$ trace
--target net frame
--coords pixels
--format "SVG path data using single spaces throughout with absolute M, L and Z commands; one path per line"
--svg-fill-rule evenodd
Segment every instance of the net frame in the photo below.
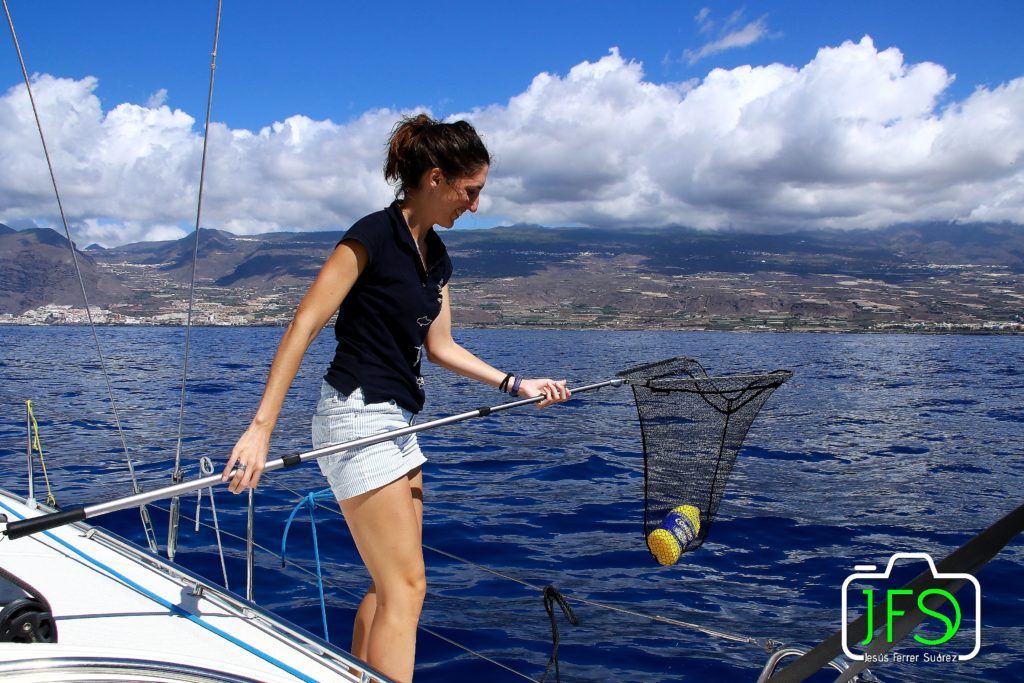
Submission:
M 644 538 L 659 526 L 671 510 L 680 505 L 694 505 L 700 512 L 700 529 L 696 536 L 682 547 L 682 552 L 698 549 L 708 537 L 742 444 L 756 416 L 772 393 L 793 375 L 791 370 L 711 376 L 696 359 L 680 356 L 627 369 L 618 373 L 632 388 L 640 422 L 644 456 Z

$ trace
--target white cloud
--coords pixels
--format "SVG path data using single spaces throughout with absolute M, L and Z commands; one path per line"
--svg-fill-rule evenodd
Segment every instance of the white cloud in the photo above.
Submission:
M 678 224 L 700 227 L 876 227 L 904 221 L 1001 219 L 1024 222 L 1024 169 L 1024 79 L 1017 79 L 993 89 L 980 88 L 964 101 L 939 109 L 938 104 L 953 77 L 933 63 L 907 65 L 898 49 L 878 50 L 867 37 L 858 42 L 823 49 L 802 69 L 778 64 L 713 70 L 694 88 L 645 82 L 641 65 L 622 58 L 616 49 L 601 60 L 579 64 L 564 77 L 540 74 L 526 91 L 506 104 L 473 111 L 471 115 L 495 147 L 499 161 L 491 191 L 493 213 L 533 222 L 628 226 Z
M 694 18 L 694 21 L 698 24 L 698 28 L 701 33 L 709 32 L 713 28 L 714 24 L 713 20 L 710 19 L 711 9 L 707 7 L 702 7 Z
M 770 36 L 765 16 L 736 28 L 745 18 L 745 9 L 741 8 L 734 11 L 719 25 L 717 21 L 711 18 L 712 10 L 703 6 L 694 17 L 699 33 L 706 34 L 718 33 L 718 38 L 709 41 L 697 49 L 684 50 L 683 56 L 690 66 L 703 59 L 730 49 L 746 47 Z
M 168 92 L 164 87 L 149 95 L 145 107 L 152 109 L 161 107 L 167 102 Z
M 802 68 L 777 64 L 711 70 L 702 81 L 684 84 L 656 84 L 645 80 L 642 66 L 613 50 L 598 61 L 582 62 L 565 75 L 541 74 L 518 96 L 465 114 L 479 129 L 497 159 L 480 209 L 484 219 L 607 226 L 687 225 L 704 228 L 873 227 L 914 220 L 1024 220 L 1024 77 L 992 88 L 981 87 L 963 101 L 943 104 L 952 76 L 937 63 L 906 64 L 898 49 L 879 50 L 866 38 L 822 50 Z M 73 80 L 37 75 L 34 89 L 75 238 L 82 244 L 170 238 L 188 232 L 193 223 L 202 140 L 194 118 L 153 98 L 148 106 L 122 104 L 104 112 L 96 95 L 96 79 Z M 239 233 L 336 228 L 386 204 L 393 195 L 381 175 L 385 138 L 400 112 L 374 109 L 345 124 L 294 116 L 255 132 L 212 125 L 203 224 Z M 23 84 L 0 95 L 0 222 L 54 224 L 58 216 Z
M 66 210 L 77 242 L 111 244 L 147 239 L 167 239 L 187 232 L 195 221 L 202 141 L 194 117 L 161 104 L 154 106 L 123 104 L 102 112 L 94 77 L 75 80 L 42 75 L 34 78 L 33 88 Z M 317 229 L 348 224 L 394 197 L 380 171 L 385 139 L 398 114 L 383 110 L 368 112 L 346 125 L 295 116 L 259 131 L 231 130 L 221 124 L 211 124 L 207 181 L 204 194 L 203 223 L 242 234 L 281 229 Z M 32 218 L 51 226 L 60 221 L 25 87 L 13 86 L 0 99 L 0 149 L 6 165 L 0 180 L 0 221 Z M 156 93 L 149 104 L 164 100 L 162 93 Z
M 751 45 L 768 36 L 768 31 L 764 16 L 745 25 L 741 28 L 727 33 L 715 40 L 707 43 L 696 50 L 684 50 L 684 55 L 691 66 L 702 59 L 729 49 L 744 47 Z M 710 28 L 710 23 L 699 21 L 701 32 L 705 32 Z

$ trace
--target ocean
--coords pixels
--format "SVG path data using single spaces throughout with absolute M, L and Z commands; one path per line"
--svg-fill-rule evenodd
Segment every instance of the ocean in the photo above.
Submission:
M 675 332 L 456 330 L 460 343 L 501 369 L 564 378 L 573 386 L 608 379 L 626 367 L 679 355 L 697 358 L 714 374 L 790 368 L 795 376 L 772 396 L 749 432 L 707 543 L 672 567 L 660 567 L 646 551 L 643 535 L 643 458 L 638 420 L 629 389 L 606 389 L 542 411 L 529 407 L 426 432 L 419 437 L 427 457 L 424 535 L 428 590 L 418 648 L 417 681 L 466 680 L 511 681 L 542 677 L 551 651 L 551 627 L 538 587 L 554 585 L 565 593 L 581 625 L 558 618 L 562 680 L 687 681 L 755 679 L 767 658 L 763 648 L 573 600 L 573 596 L 734 634 L 804 647 L 819 643 L 840 627 L 840 588 L 857 564 L 885 565 L 894 552 L 923 552 L 941 558 L 1022 502 L 1024 495 L 1024 344 L 1019 337 Z M 0 327 L 0 487 L 26 492 L 24 399 L 32 399 L 56 501 L 67 506 L 107 500 L 130 493 L 126 466 L 88 327 Z M 143 489 L 168 485 L 174 454 L 184 334 L 181 328 L 102 327 L 97 330 L 108 362 L 119 414 Z M 209 455 L 219 469 L 256 408 L 280 328 L 200 328 L 193 330 L 183 448 L 187 476 L 195 476 L 198 458 Z M 884 680 L 1012 681 L 1024 662 L 1024 599 L 1018 585 L 1024 572 L 1024 543 L 1019 537 L 982 570 L 981 654 L 967 662 L 891 662 L 872 669 Z M 255 601 L 322 637 L 308 516 L 301 514 L 288 537 L 288 558 L 301 566 L 283 568 L 275 557 L 257 551 Z M 347 649 L 356 599 L 369 581 L 338 513 L 320 508 L 317 534 L 328 586 L 329 639 Z M 310 449 L 309 420 L 334 343 L 329 330 L 313 344 L 289 395 L 272 442 L 272 457 Z M 316 464 L 266 476 L 256 494 L 256 542 L 280 553 L 282 526 L 299 495 L 326 487 Z M 503 402 L 500 393 L 425 363 L 428 399 L 420 421 Z M 223 581 L 213 533 L 183 520 L 178 562 L 216 582 Z M 219 490 L 215 501 L 224 531 L 244 536 L 245 498 Z M 137 512 L 123 511 L 95 521 L 138 543 L 145 543 Z M 231 589 L 244 594 L 244 547 L 234 539 L 225 539 Z M 166 540 L 166 513 L 151 507 L 161 546 Z M 193 518 L 197 500 L 186 497 L 182 511 Z M 899 567 L 899 576 L 909 580 L 921 567 Z M 480 652 L 508 669 L 466 652 Z M 205 500 L 201 520 L 212 522 Z

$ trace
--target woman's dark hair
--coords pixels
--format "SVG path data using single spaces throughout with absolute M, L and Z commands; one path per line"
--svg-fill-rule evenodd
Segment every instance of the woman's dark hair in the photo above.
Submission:
M 474 174 L 482 167 L 491 163 L 491 157 L 472 125 L 465 121 L 446 123 L 436 121 L 424 114 L 402 118 L 393 128 L 389 139 L 387 156 L 384 167 L 385 179 L 397 183 L 396 196 L 403 197 L 408 191 L 416 189 L 424 173 L 431 168 L 439 168 L 447 179 L 456 179 Z

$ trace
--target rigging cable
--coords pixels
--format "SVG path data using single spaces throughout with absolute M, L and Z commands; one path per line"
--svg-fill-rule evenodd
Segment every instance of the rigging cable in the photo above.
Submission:
M 133 493 L 138 495 L 142 490 L 138 481 L 119 416 L 105 360 L 98 337 L 76 252 L 63 206 L 52 162 L 34 98 L 26 65 L 9 8 L 7 0 L 2 2 L 18 58 L 46 160 L 61 219 L 71 254 L 72 261 L 79 283 L 87 316 L 112 410 L 114 420 L 130 475 Z M 146 506 L 142 505 L 139 509 L 146 539 L 152 552 L 157 553 L 158 548 L 150 516 Z
M 750 644 L 771 652 L 779 647 L 780 643 L 771 639 L 762 639 L 738 634 L 656 614 L 649 614 L 570 594 L 569 599 L 594 607 L 630 616 L 700 632 L 710 636 L 741 643 Z M 547 588 L 485 566 L 436 547 L 424 543 L 422 548 L 498 577 L 517 583 L 545 595 Z M 279 481 L 267 483 L 285 490 L 301 498 L 307 497 Z M 341 516 L 339 510 L 321 503 L 315 496 L 312 504 L 331 513 Z
M 217 53 L 221 20 L 222 0 L 218 0 L 211 58 L 207 105 L 206 110 L 195 225 L 192 264 L 185 334 L 185 342 L 181 384 L 174 469 L 172 473 L 172 481 L 175 485 L 183 480 L 183 473 L 181 469 L 182 433 L 186 393 L 187 373 L 190 344 L 190 336 L 194 299 L 196 272 L 200 234 L 200 225 L 208 146 L 208 139 L 212 107 Z M 181 501 L 179 495 L 172 498 L 168 529 L 167 555 L 172 562 L 176 553 Z
M 476 651 L 448 637 L 437 631 L 419 623 L 416 628 L 467 653 L 528 681 L 536 680 L 525 674 L 482 653 Z M 282 564 L 289 566 L 305 574 L 315 578 L 316 573 L 292 560 L 284 558 L 269 548 L 258 543 L 254 543 L 254 547 L 266 553 L 271 557 L 281 560 Z M 348 595 L 353 600 L 354 610 L 363 596 L 326 577 L 323 581 L 328 585 Z M 221 533 L 225 536 L 246 543 L 248 539 L 223 529 Z M 210 524 L 193 520 L 183 513 L 182 517 L 187 521 L 193 521 L 202 526 L 213 528 Z M 156 509 L 169 512 L 168 508 L 163 507 L 158 504 L 154 503 Z
M 230 589 L 219 523 L 213 488 L 212 486 L 207 489 L 213 522 L 213 525 L 225 588 Z M 200 469 L 201 475 L 206 476 L 213 474 L 214 468 L 212 461 L 208 456 L 203 456 L 200 460 Z M 199 534 L 200 528 L 201 508 L 203 491 L 199 489 L 197 495 L 195 521 L 195 533 Z

